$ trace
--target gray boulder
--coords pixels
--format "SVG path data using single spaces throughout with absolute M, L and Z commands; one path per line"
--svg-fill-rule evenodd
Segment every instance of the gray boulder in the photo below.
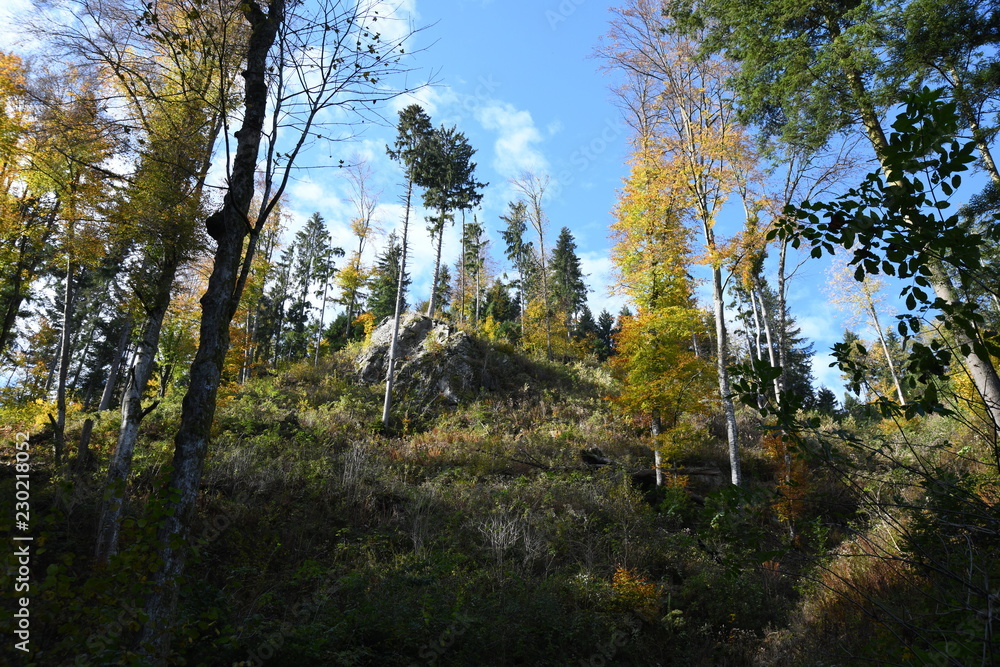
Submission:
M 446 322 L 432 319 L 416 313 L 406 313 L 401 318 L 396 354 L 394 394 L 419 411 L 423 411 L 435 405 L 456 405 L 464 398 L 472 398 L 481 388 L 492 389 L 495 384 L 487 371 L 488 348 L 463 331 L 457 330 Z M 356 360 L 360 379 L 371 384 L 385 382 L 394 318 L 384 319 L 373 332 L 369 341 Z

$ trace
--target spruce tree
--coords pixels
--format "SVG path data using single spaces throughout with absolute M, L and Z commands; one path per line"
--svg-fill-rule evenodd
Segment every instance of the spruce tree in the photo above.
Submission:
M 401 311 L 407 308 L 405 292 L 411 281 L 407 273 L 400 281 L 400 269 L 402 265 L 403 248 L 393 231 L 388 238 L 386 247 L 376 260 L 373 279 L 371 285 L 371 293 L 368 300 L 368 308 L 377 323 L 388 317 L 392 317 L 396 311 L 397 295 L 398 291 L 401 285 L 403 292 L 400 299 Z

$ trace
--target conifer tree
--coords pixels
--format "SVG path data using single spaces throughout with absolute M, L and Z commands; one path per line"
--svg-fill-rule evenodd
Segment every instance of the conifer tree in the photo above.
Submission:
M 387 239 L 386 246 L 375 262 L 371 284 L 371 291 L 367 304 L 368 312 L 372 313 L 375 322 L 379 323 L 387 317 L 393 317 L 396 311 L 397 300 L 401 305 L 403 312 L 407 308 L 406 293 L 411 281 L 409 275 L 405 273 L 403 258 L 403 248 L 395 232 L 391 232 Z M 401 277 L 400 270 L 404 271 Z M 403 293 L 398 294 L 401 288 Z
M 588 289 L 584 281 L 580 260 L 576 253 L 576 245 L 574 237 L 567 227 L 563 227 L 556 241 L 550 264 L 551 278 L 550 282 L 553 299 L 557 311 L 561 315 L 568 336 L 573 330 L 577 316 L 586 305 Z
M 437 211 L 437 215 L 429 219 L 429 230 L 435 242 L 436 251 L 432 285 L 438 286 L 444 232 L 446 223 L 454 220 L 454 212 L 474 208 L 482 199 L 481 189 L 488 185 L 475 180 L 476 163 L 471 161 L 475 151 L 468 143 L 466 136 L 454 127 L 448 128 L 440 127 L 432 133 L 422 148 L 421 167 L 418 173 L 417 183 L 424 188 L 423 200 L 426 207 Z M 428 303 L 427 317 L 432 317 L 438 304 L 436 290 L 434 288 Z
M 434 132 L 429 117 L 419 105 L 410 105 L 399 112 L 399 120 L 397 126 L 397 137 L 392 148 L 387 147 L 387 152 L 390 158 L 400 163 L 404 167 L 406 182 L 405 202 L 402 236 L 400 243 L 401 249 L 395 307 L 393 312 L 394 324 L 390 345 L 382 420 L 383 428 L 388 428 L 392 399 L 392 390 L 394 378 L 394 368 L 399 325 L 404 308 L 403 300 L 405 289 L 403 282 L 407 278 L 406 265 L 408 229 L 412 201 L 413 187 L 422 178 L 424 150 Z M 432 286 L 432 290 L 436 285 L 436 281 Z
M 532 244 L 524 239 L 527 228 L 527 204 L 522 200 L 513 202 L 509 202 L 507 214 L 500 217 L 506 226 L 501 232 L 506 246 L 505 255 L 518 273 L 518 277 L 515 283 L 518 293 L 519 319 L 521 327 L 521 338 L 525 336 L 525 326 L 523 314 L 523 308 L 527 302 L 526 293 L 526 285 L 528 277 Z

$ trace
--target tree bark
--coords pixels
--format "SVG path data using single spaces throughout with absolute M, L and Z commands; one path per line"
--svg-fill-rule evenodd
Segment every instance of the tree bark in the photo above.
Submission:
M 387 365 L 386 378 L 386 387 L 383 406 L 382 421 L 383 429 L 388 429 L 392 404 L 392 394 L 394 379 L 394 367 L 397 350 L 397 344 L 403 297 L 407 249 L 408 222 L 411 205 L 413 181 L 412 176 L 408 174 L 403 230 L 401 244 L 401 253 L 395 306 L 394 311 L 394 322 Z
M 128 318 L 123 326 L 106 382 L 102 394 L 100 402 L 97 408 L 98 413 L 109 409 L 117 381 L 124 359 L 126 350 L 132 331 L 133 324 L 131 318 Z M 89 444 L 95 420 L 91 418 L 87 418 L 84 423 L 78 447 L 77 462 L 78 471 L 82 473 L 91 466 L 93 457 L 89 448 Z
M 122 419 L 117 443 L 109 464 L 105 485 L 105 497 L 100 511 L 95 549 L 95 557 L 98 562 L 106 564 L 118 551 L 118 540 L 125 493 L 141 422 L 148 413 L 141 404 L 145 389 L 151 377 L 164 317 L 169 305 L 169 283 L 167 289 L 158 291 L 157 299 L 147 311 L 140 337 L 129 371 L 121 408 Z M 169 272 L 172 283 L 173 272 Z
M 59 364 L 56 395 L 57 415 L 54 420 L 50 416 L 54 429 L 54 440 L 55 444 L 54 459 L 56 467 L 60 465 L 65 446 L 66 399 L 68 374 L 69 370 L 71 341 L 70 332 L 70 321 L 72 314 L 72 302 L 74 297 L 72 286 L 75 267 L 71 258 L 67 263 L 67 271 L 64 290 L 64 305 L 62 327 L 59 352 Z
M 653 409 L 651 416 L 651 433 L 653 437 L 653 441 L 654 463 L 656 486 L 659 487 L 663 486 L 662 455 L 660 449 L 659 437 L 662 433 L 662 420 L 658 409 Z
M 720 396 L 723 405 L 726 423 L 728 449 L 731 466 L 731 480 L 734 485 L 741 486 L 743 481 L 737 437 L 737 430 L 734 405 L 731 395 L 731 389 L 727 363 L 728 355 L 728 337 L 725 318 L 722 275 L 720 267 L 714 266 L 712 271 L 713 309 L 716 327 L 717 357 L 716 362 Z M 710 234 L 710 230 L 706 229 L 706 235 Z M 714 248 L 714 241 L 710 246 Z
M 436 255 L 432 283 L 431 293 L 426 314 L 429 318 L 434 316 L 436 302 L 440 265 L 442 250 L 444 229 L 446 220 L 443 208 L 440 214 L 440 222 L 437 233 Z M 402 278 L 402 271 L 400 274 Z
M 246 52 L 244 115 L 241 129 L 236 132 L 237 146 L 222 212 L 223 228 L 218 235 L 213 268 L 203 297 L 199 347 L 191 367 L 189 388 L 183 400 L 181 422 L 175 441 L 172 471 L 166 495 L 166 512 L 158 531 L 160 566 L 154 576 L 154 588 L 145 601 L 145 620 L 139 632 L 140 649 L 148 656 L 166 656 L 177 597 L 177 579 L 184 567 L 185 544 L 198 490 L 216 405 L 217 392 L 229 343 L 229 326 L 235 313 L 253 255 L 259 229 L 250 230 L 247 217 L 253 195 L 257 159 L 267 107 L 268 89 L 266 78 L 267 56 L 275 41 L 278 29 L 284 20 L 285 0 L 270 0 L 266 14 L 255 1 L 250 0 L 242 5 L 244 16 L 251 27 Z M 244 255 L 244 241 L 249 230 L 251 239 Z
M 769 364 L 773 367 L 779 367 L 783 373 L 783 367 L 776 358 L 775 347 L 772 333 L 771 318 L 764 299 L 759 279 L 754 279 L 757 284 L 755 290 L 759 303 L 768 353 Z M 776 402 L 780 403 L 781 399 L 781 381 L 779 376 L 774 379 L 774 387 Z

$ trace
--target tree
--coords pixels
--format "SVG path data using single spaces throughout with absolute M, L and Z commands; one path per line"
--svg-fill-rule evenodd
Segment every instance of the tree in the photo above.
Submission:
M 731 397 L 729 370 L 729 345 L 723 289 L 723 253 L 715 231 L 715 222 L 728 198 L 739 186 L 742 175 L 754 159 L 745 130 L 739 125 L 728 84 L 735 71 L 729 63 L 718 57 L 698 58 L 697 43 L 692 39 L 678 35 L 664 15 L 662 4 L 651 0 L 631 0 L 624 9 L 616 10 L 606 47 L 601 52 L 609 69 L 626 73 L 632 81 L 641 79 L 643 84 L 621 90 L 630 99 L 622 105 L 642 115 L 642 122 L 632 122 L 647 129 L 650 135 L 637 137 L 640 155 L 659 153 L 667 174 L 673 178 L 670 190 L 685 201 L 684 210 L 688 210 L 702 233 L 706 262 L 711 266 L 713 310 L 715 320 L 716 364 L 720 398 L 724 408 L 733 485 L 742 483 L 734 407 Z M 645 110 L 638 102 L 653 106 Z
M 939 310 L 937 318 L 953 338 L 952 348 L 963 359 L 995 431 L 1000 429 L 1000 380 L 990 358 L 997 349 L 981 327 L 983 320 L 976 303 L 955 300 L 952 279 L 944 267 L 956 275 L 963 289 L 980 281 L 982 237 L 959 224 L 959 214 L 944 214 L 950 204 L 936 193 L 937 188 L 946 198 L 961 184 L 961 173 L 973 160 L 974 142 L 962 144 L 952 138 L 958 127 L 954 103 L 943 102 L 935 91 L 924 91 L 911 96 L 906 110 L 893 122 L 894 133 L 881 162 L 882 172 L 869 174 L 864 183 L 832 203 L 805 204 L 796 213 L 797 220 L 774 233 L 788 235 L 793 231 L 811 246 L 814 257 L 839 247 L 847 249 L 857 282 L 882 272 L 910 281 L 901 294 L 910 310 Z M 909 354 L 908 372 L 925 379 L 947 367 L 953 353 L 940 342 L 929 346 L 915 341 Z M 937 409 L 937 390 L 933 383 L 904 407 L 906 411 Z M 904 339 L 921 331 L 920 318 L 913 313 L 899 322 L 897 329 Z M 931 299 L 926 290 L 932 289 L 936 298 Z
M 371 283 L 371 292 L 367 305 L 368 312 L 372 313 L 375 322 L 378 323 L 388 317 L 395 317 L 397 300 L 401 305 L 401 310 L 405 310 L 407 306 L 406 299 L 406 291 L 411 282 L 409 276 L 405 273 L 401 276 L 400 272 L 404 271 L 403 254 L 403 248 L 395 232 L 391 232 L 387 240 L 386 246 L 376 260 Z M 401 287 L 403 294 L 398 294 Z
M 598 346 L 596 352 L 600 360 L 605 361 L 613 354 L 614 350 L 613 333 L 615 325 L 615 320 L 613 315 L 607 310 L 603 309 L 598 317 L 596 334 L 598 341 Z
M 526 219 L 533 229 L 538 238 L 537 261 L 540 279 L 541 292 L 522 304 L 522 308 L 528 308 L 533 302 L 537 302 L 536 313 L 540 311 L 545 334 L 546 359 L 553 360 L 552 342 L 552 318 L 548 277 L 547 257 L 545 249 L 545 236 L 548 220 L 544 210 L 543 203 L 550 181 L 547 175 L 540 176 L 529 171 L 512 180 L 512 184 L 522 197 L 525 204 Z M 522 254 L 524 248 L 522 243 Z
M 304 147 L 317 137 L 322 112 L 336 106 L 353 111 L 397 95 L 399 91 L 380 80 L 399 70 L 402 38 L 384 41 L 371 23 L 379 18 L 374 7 L 333 2 L 286 6 L 285 0 L 269 0 L 265 9 L 252 0 L 239 6 L 249 28 L 244 54 L 245 59 L 242 116 L 236 138 L 235 154 L 227 162 L 226 193 L 221 210 L 206 220 L 206 228 L 217 243 L 212 270 L 203 299 L 198 351 L 192 364 L 175 445 L 164 518 L 158 529 L 160 567 L 154 576 L 154 590 L 147 599 L 140 639 L 149 651 L 162 654 L 168 638 L 163 631 L 175 611 L 176 581 L 184 566 L 184 549 L 176 546 L 187 530 L 197 494 L 215 410 L 217 393 L 229 341 L 229 327 L 250 273 L 263 225 L 280 198 Z M 266 118 L 272 122 L 265 149 L 264 184 L 260 197 L 261 206 L 254 222 L 248 219 Z M 293 135 L 283 151 L 278 143 L 287 132 Z
M 506 256 L 518 273 L 516 284 L 518 290 L 520 311 L 519 318 L 521 325 L 521 338 L 525 336 L 525 328 L 523 314 L 523 309 L 527 302 L 526 295 L 526 285 L 531 249 L 531 242 L 526 242 L 524 236 L 527 229 L 527 204 L 522 200 L 508 203 L 508 212 L 500 218 L 506 225 L 501 233 L 506 245 Z
M 117 133 L 134 136 L 132 162 L 135 166 L 121 202 L 111 214 L 116 224 L 111 230 L 120 254 L 134 291 L 132 307 L 139 325 L 139 344 L 130 367 L 122 408 L 122 425 L 107 480 L 110 495 L 102 508 L 97 557 L 103 561 L 115 550 L 120 490 L 129 471 L 138 424 L 148 411 L 140 403 L 151 375 L 160 333 L 177 270 L 199 246 L 200 238 L 194 231 L 196 220 L 202 217 L 202 187 L 236 73 L 231 51 L 223 40 L 236 15 L 210 6 L 194 13 L 181 2 L 160 3 L 156 10 L 124 1 L 75 2 L 77 22 L 41 22 L 33 28 L 82 67 L 94 68 L 106 83 L 101 93 L 114 101 Z M 113 175 L 102 167 L 105 178 Z
M 580 260 L 576 253 L 576 245 L 574 237 L 567 227 L 563 227 L 557 240 L 552 255 L 550 267 L 553 299 L 564 320 L 564 324 L 568 334 L 573 330 L 576 318 L 586 306 L 588 289 L 584 281 Z
M 65 427 L 69 373 L 72 356 L 73 324 L 78 303 L 78 289 L 85 278 L 85 272 L 98 264 L 107 244 L 106 228 L 101 223 L 100 211 L 110 199 L 108 174 L 99 167 L 116 152 L 112 137 L 110 116 L 98 88 L 97 77 L 91 69 L 78 72 L 58 73 L 33 93 L 41 99 L 38 131 L 28 152 L 32 160 L 26 187 L 37 193 L 43 193 L 51 201 L 57 227 L 53 237 L 56 243 L 54 264 L 58 266 L 63 282 L 61 298 L 61 323 L 56 391 L 56 415 L 48 415 L 54 431 L 55 461 L 59 466 L 65 449 Z
M 384 429 L 388 428 L 392 399 L 392 392 L 399 325 L 404 306 L 403 302 L 404 286 L 402 282 L 406 275 L 406 263 L 408 224 L 412 201 L 413 187 L 420 177 L 423 168 L 422 161 L 424 146 L 433 132 L 430 119 L 419 105 L 410 105 L 399 112 L 399 118 L 397 126 L 397 138 L 392 149 L 387 146 L 387 155 L 404 166 L 406 182 L 405 204 L 401 244 L 402 250 L 400 264 L 399 283 L 394 311 L 394 325 L 390 344 L 382 422 Z M 432 291 L 436 286 L 436 281 L 432 286 Z
M 363 254 L 370 234 L 377 229 L 376 211 L 380 192 L 372 191 L 370 184 L 372 173 L 371 166 L 355 157 L 346 172 L 352 191 L 351 200 L 355 208 L 355 214 L 350 223 L 352 232 L 358 241 L 357 249 L 351 253 L 345 266 L 335 275 L 335 281 L 341 292 L 340 302 L 346 307 L 344 339 L 350 339 L 350 329 L 355 307 L 364 297 L 363 290 L 368 278 L 368 272 L 363 262 Z
M 886 331 L 879 316 L 879 312 L 885 302 L 882 293 L 885 281 L 873 276 L 864 276 L 859 286 L 855 279 L 854 272 L 844 261 L 831 267 L 831 300 L 849 313 L 849 324 L 858 324 L 865 320 L 874 330 L 882 348 L 886 364 L 900 405 L 905 407 L 906 402 L 902 385 L 886 337 Z
M 779 428 L 792 437 L 798 450 L 819 461 L 851 487 L 869 521 L 858 541 L 865 540 L 861 563 L 866 559 L 904 565 L 918 577 L 927 603 L 885 620 L 887 627 L 908 650 L 928 662 L 955 664 L 995 663 L 996 647 L 989 626 L 992 588 L 987 584 L 996 561 L 991 552 L 997 525 L 991 502 L 978 490 L 994 484 L 1000 465 L 997 443 L 997 407 L 970 361 L 974 354 L 982 363 L 997 355 L 998 347 L 981 329 L 985 320 L 974 302 L 951 302 L 932 291 L 943 264 L 961 289 L 980 282 L 981 251 L 988 239 L 962 226 L 948 199 L 961 185 L 961 174 L 975 159 L 976 143 L 955 140 L 959 120 L 954 102 L 943 101 L 938 92 L 927 90 L 911 94 L 904 109 L 897 115 L 882 164 L 857 187 L 831 201 L 808 203 L 789 213 L 789 219 L 777 232 L 810 249 L 814 257 L 845 251 L 858 283 L 883 273 L 896 277 L 904 285 L 901 295 L 904 308 L 895 327 L 908 349 L 902 368 L 908 395 L 905 407 L 878 386 L 878 354 L 871 354 L 852 331 L 833 350 L 852 392 L 860 394 L 862 387 L 874 387 L 864 407 L 848 394 L 844 407 L 858 420 L 882 420 L 863 437 L 822 435 L 818 416 L 803 416 L 792 403 L 769 415 L 767 428 Z M 920 434 L 921 426 L 932 423 L 947 436 Z M 877 596 L 862 607 L 880 607 L 884 601 Z M 895 343 L 886 335 L 890 358 Z
M 322 330 L 330 281 L 336 270 L 335 257 L 341 257 L 345 254 L 341 248 L 331 246 L 329 234 L 323 217 L 316 211 L 296 234 L 292 246 L 295 250 L 295 258 L 290 280 L 294 289 L 292 302 L 287 314 L 287 320 L 294 328 L 288 332 L 288 352 L 291 358 L 304 358 L 307 354 L 310 335 L 308 324 L 310 319 L 309 313 L 313 308 L 311 297 L 320 297 L 320 309 L 318 329 Z M 318 359 L 318 332 L 316 338 L 316 358 Z
M 521 315 L 519 305 L 516 301 L 512 299 L 508 287 L 499 279 L 495 279 L 484 295 L 486 321 L 483 326 L 492 340 L 504 339 L 510 342 L 515 342 L 521 336 Z
M 913 182 L 907 182 L 905 160 L 921 159 L 934 143 L 929 133 L 922 137 L 910 132 L 903 147 L 898 132 L 917 128 L 915 121 L 933 110 L 912 108 L 909 115 L 893 123 L 898 133 L 888 137 L 882 124 L 886 111 L 901 101 L 918 99 L 907 95 L 899 79 L 910 75 L 879 53 L 889 44 L 897 6 L 874 2 L 848 3 L 826 7 L 802 4 L 779 4 L 758 0 L 737 3 L 726 0 L 711 0 L 699 3 L 693 13 L 689 4 L 676 5 L 683 26 L 708 26 L 701 53 L 724 52 L 740 64 L 732 79 L 745 117 L 787 137 L 793 145 L 822 145 L 832 134 L 860 124 L 882 168 L 886 190 L 909 192 Z M 957 326 L 958 348 L 996 424 L 1000 424 L 1000 378 L 983 348 L 981 336 Z M 926 283 L 949 314 L 961 311 L 971 304 L 963 302 L 942 258 L 921 249 L 923 267 L 929 272 Z M 957 126 L 954 104 L 951 119 L 937 113 L 943 124 L 937 137 L 953 136 Z M 971 38 L 972 49 L 965 51 L 967 57 L 992 38 L 988 30 Z M 931 44 L 930 49 L 945 46 L 939 55 L 950 52 L 947 45 Z M 916 229 L 918 214 L 907 226 Z M 960 24 L 978 31 L 963 18 Z M 901 208 L 898 212 L 907 217 L 911 212 Z M 852 239 L 856 231 L 849 227 Z
M 479 323 L 482 316 L 482 297 L 485 290 L 484 284 L 488 279 L 485 275 L 488 255 L 487 250 L 490 243 L 486 236 L 484 227 L 475 215 L 472 223 L 463 224 L 463 237 L 462 241 L 463 253 L 456 267 L 458 271 L 458 292 L 454 297 L 462 321 L 468 320 L 467 315 L 471 313 L 473 322 Z
M 815 407 L 816 411 L 822 414 L 826 414 L 832 416 L 837 416 L 839 412 L 838 402 L 836 396 L 833 391 L 823 385 L 817 393 Z
M 701 318 L 691 304 L 679 304 L 640 312 L 637 317 L 624 317 L 621 322 L 621 329 L 615 337 L 617 353 L 611 362 L 621 379 L 621 391 L 615 398 L 615 403 L 631 413 L 645 414 L 650 417 L 657 485 L 663 485 L 663 465 L 662 450 L 665 440 L 670 440 L 685 416 L 703 414 L 707 408 L 702 398 L 709 389 L 710 374 L 705 360 L 695 355 L 688 343 L 692 330 L 697 327 Z
M 475 181 L 475 163 L 470 160 L 475 152 L 468 143 L 467 138 L 454 127 L 448 128 L 441 127 L 430 135 L 422 148 L 424 152 L 416 183 L 424 188 L 423 200 L 426 207 L 437 210 L 437 216 L 430 219 L 429 231 L 436 242 L 435 264 L 432 285 L 438 286 L 445 222 L 452 219 L 454 210 L 468 210 L 478 205 L 482 198 L 480 190 L 488 184 Z M 428 305 L 427 316 L 432 317 L 438 304 L 436 290 L 432 290 Z
M 619 194 L 612 231 L 615 242 L 612 253 L 617 279 L 615 288 L 629 297 L 638 307 L 638 315 L 623 313 L 618 322 L 617 332 L 612 333 L 612 318 L 606 311 L 600 316 L 603 334 L 610 337 L 616 354 L 611 361 L 622 381 L 622 390 L 615 402 L 628 412 L 648 415 L 654 440 L 654 463 L 657 473 L 657 485 L 662 484 L 661 443 L 686 414 L 697 414 L 704 409 L 701 401 L 693 400 L 706 375 L 706 365 L 689 343 L 700 327 L 701 318 L 693 299 L 694 282 L 687 269 L 691 261 L 690 232 L 684 223 L 685 196 L 674 187 L 667 167 L 660 156 L 648 149 L 653 142 L 639 140 L 640 147 L 633 159 L 629 176 Z
M 997 60 L 994 51 L 1000 29 L 1000 14 L 992 4 L 971 0 L 910 0 L 892 17 L 895 37 L 891 43 L 891 59 L 894 65 L 913 76 L 913 87 L 927 82 L 946 86 L 962 122 L 970 132 L 980 155 L 980 163 L 995 185 L 1000 185 L 1000 172 L 990 150 L 996 116 L 996 94 L 1000 88 L 996 75 Z
M 32 144 L 31 137 L 43 132 L 36 115 L 32 117 L 32 105 L 28 89 L 29 83 L 24 64 L 17 56 L 0 52 L 0 166 L 0 250 L 0 356 L 1 362 L 16 338 L 16 323 L 22 312 L 22 306 L 31 299 L 33 286 L 47 258 L 47 245 L 56 229 L 57 201 L 25 188 L 18 189 L 18 183 L 25 183 L 30 165 L 30 156 L 26 154 Z

